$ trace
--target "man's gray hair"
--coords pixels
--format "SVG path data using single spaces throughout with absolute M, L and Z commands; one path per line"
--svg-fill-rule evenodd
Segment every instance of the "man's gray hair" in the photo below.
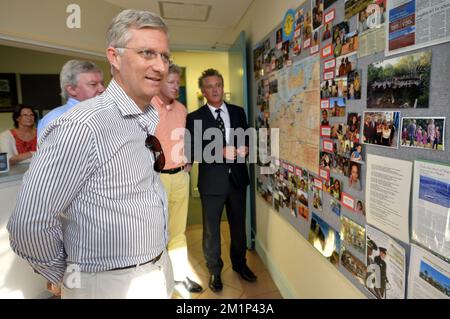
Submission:
M 177 65 L 172 63 L 169 65 L 169 69 L 168 74 L 177 74 L 181 76 L 182 72 L 181 68 Z
M 64 64 L 60 73 L 60 79 L 61 95 L 65 101 L 69 98 L 66 88 L 68 85 L 77 86 L 79 79 L 79 75 L 83 73 L 99 73 L 103 75 L 102 70 L 95 64 L 89 61 L 77 60 L 70 60 Z
M 168 35 L 168 29 L 166 24 L 160 16 L 154 13 L 147 11 L 133 10 L 129 9 L 123 11 L 116 16 L 113 20 L 107 31 L 106 39 L 108 47 L 117 47 L 115 48 L 125 47 L 131 37 L 130 29 L 133 28 L 137 29 L 148 28 L 157 29 L 162 31 Z

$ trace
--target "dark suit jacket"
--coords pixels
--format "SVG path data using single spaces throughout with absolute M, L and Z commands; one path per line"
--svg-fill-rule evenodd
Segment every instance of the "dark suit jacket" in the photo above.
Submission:
M 228 190 L 230 182 L 238 189 L 245 189 L 249 183 L 249 177 L 246 163 L 241 163 L 226 161 L 223 156 L 223 148 L 217 149 L 216 160 L 211 163 L 204 156 L 204 150 L 210 143 L 215 141 L 214 135 L 210 138 L 206 138 L 204 134 L 207 129 L 211 128 L 215 128 L 219 129 L 218 124 L 207 105 L 205 105 L 187 116 L 186 127 L 191 136 L 185 138 L 185 149 L 187 158 L 191 162 L 195 161 L 199 162 L 199 168 L 198 187 L 201 194 L 208 195 L 224 195 Z M 243 108 L 230 104 L 226 104 L 230 118 L 230 128 L 241 128 L 245 131 L 248 127 L 245 113 Z M 248 139 L 243 142 L 235 138 L 226 145 L 238 147 L 244 145 L 249 145 Z M 196 126 L 195 121 L 199 121 Z

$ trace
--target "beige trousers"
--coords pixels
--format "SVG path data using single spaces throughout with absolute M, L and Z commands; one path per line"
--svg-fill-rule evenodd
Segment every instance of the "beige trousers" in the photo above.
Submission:
M 164 251 L 161 257 L 155 264 L 149 263 L 142 266 L 138 266 L 129 269 L 92 273 L 76 272 L 76 267 L 69 266 L 70 272 L 66 272 L 63 280 L 62 291 L 62 299 L 167 299 L 171 298 L 174 286 L 172 266 L 167 251 Z
M 169 236 L 168 251 L 172 262 L 175 280 L 179 281 L 183 281 L 189 274 L 190 267 L 188 262 L 186 236 L 185 234 L 186 228 L 188 210 L 189 194 L 189 173 L 182 171 L 175 174 L 160 174 L 160 177 L 166 191 L 168 199 L 169 213 L 169 229 L 168 227 Z

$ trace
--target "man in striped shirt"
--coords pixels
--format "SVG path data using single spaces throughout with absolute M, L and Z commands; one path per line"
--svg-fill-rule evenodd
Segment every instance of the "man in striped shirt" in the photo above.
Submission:
M 169 50 L 167 28 L 163 20 L 153 13 L 134 10 L 124 10 L 113 21 L 107 32 L 107 56 L 112 68 L 113 79 L 103 94 L 85 101 L 50 123 L 40 139 L 40 147 L 26 175 L 18 197 L 18 202 L 8 225 L 11 247 L 20 256 L 28 261 L 34 270 L 54 284 L 62 283 L 62 298 L 170 298 L 173 288 L 173 277 L 171 263 L 166 250 L 167 240 L 167 202 L 166 195 L 156 170 L 160 170 L 164 163 L 163 155 L 158 155 L 157 142 L 153 135 L 159 120 L 157 112 L 150 104 L 151 99 L 159 93 L 161 82 L 167 75 L 169 63 Z

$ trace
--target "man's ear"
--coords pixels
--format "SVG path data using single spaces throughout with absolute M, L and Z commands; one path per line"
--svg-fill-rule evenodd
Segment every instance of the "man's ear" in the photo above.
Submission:
M 65 90 L 68 94 L 71 97 L 75 97 L 75 99 L 77 94 L 76 87 L 77 86 L 70 85 L 70 84 L 65 86 Z
M 106 55 L 109 62 L 111 66 L 118 70 L 120 70 L 120 60 L 121 58 L 116 49 L 112 47 L 108 47 L 106 51 Z

